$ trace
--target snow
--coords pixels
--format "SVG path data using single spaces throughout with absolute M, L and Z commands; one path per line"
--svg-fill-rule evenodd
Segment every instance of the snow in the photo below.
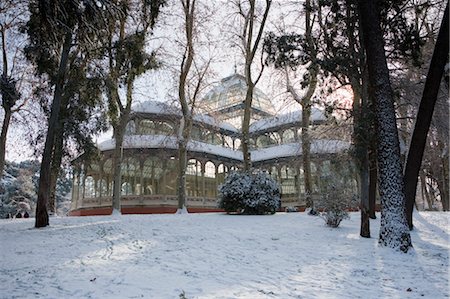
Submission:
M 157 135 L 128 135 L 124 136 L 123 147 L 124 149 L 137 148 L 162 148 L 177 149 L 178 147 L 177 139 L 175 136 Z M 214 155 L 218 155 L 239 161 L 242 160 L 242 152 L 233 150 L 233 149 L 221 146 L 190 140 L 187 145 L 187 149 L 190 151 L 206 153 Z M 98 147 L 101 151 L 112 150 L 115 146 L 115 139 L 110 139 L 99 144 Z
M 302 155 L 302 147 L 300 142 L 295 143 L 283 144 L 280 145 L 273 146 L 262 149 L 256 150 L 251 152 L 252 161 L 256 162 L 285 157 L 290 157 L 295 156 Z M 311 154 L 319 154 L 336 153 L 341 152 L 350 148 L 350 143 L 344 141 L 336 140 L 322 140 L 311 140 L 311 148 L 310 150 Z
M 147 113 L 152 114 L 173 116 L 177 118 L 181 118 L 181 111 L 178 107 L 172 106 L 162 102 L 154 101 L 146 101 L 137 103 L 132 106 L 132 113 Z M 193 118 L 197 122 L 217 127 L 225 131 L 230 132 L 236 134 L 240 132 L 233 126 L 225 122 L 221 122 L 214 118 L 210 116 L 203 114 L 195 114 Z
M 296 111 L 269 118 L 262 119 L 258 121 L 251 124 L 249 130 L 253 133 L 262 131 L 266 131 L 270 129 L 275 129 L 286 124 L 300 124 L 302 120 L 302 110 Z M 311 111 L 311 121 L 315 123 L 326 120 L 326 117 L 322 109 L 312 108 Z
M 142 148 L 162 148 L 177 149 L 178 146 L 176 137 L 163 135 L 126 135 L 124 138 L 123 149 Z M 288 144 L 277 145 L 266 148 L 251 151 L 252 161 L 256 162 L 265 160 L 302 155 L 301 143 L 292 143 Z M 187 146 L 189 151 L 205 153 L 228 158 L 238 161 L 243 161 L 242 151 L 229 148 L 222 146 L 190 140 Z M 350 148 L 350 143 L 338 140 L 327 140 L 315 140 L 311 141 L 311 154 L 321 154 L 341 152 Z M 103 142 L 98 145 L 99 150 L 103 151 L 115 149 L 115 139 L 110 139 Z
M 0 298 L 179 298 L 183 292 L 186 298 L 433 298 L 446 298 L 450 297 L 449 280 L 449 259 L 450 213 L 438 212 L 415 212 L 416 229 L 411 233 L 414 249 L 406 254 L 378 246 L 379 220 L 371 220 L 372 239 L 359 238 L 359 213 L 351 213 L 351 219 L 342 222 L 340 228 L 334 229 L 325 226 L 322 219 L 302 213 L 280 213 L 270 216 L 230 216 L 222 214 L 136 215 L 81 217 L 54 217 L 50 219 L 50 227 L 33 230 L 34 219 L 0 220 Z

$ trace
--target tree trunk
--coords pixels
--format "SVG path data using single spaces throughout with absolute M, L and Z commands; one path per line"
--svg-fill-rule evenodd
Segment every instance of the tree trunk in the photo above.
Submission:
M 178 204 L 178 212 L 182 212 L 186 207 L 186 180 L 187 158 L 187 142 L 190 134 L 187 132 L 187 128 L 188 124 L 187 125 L 185 121 L 183 116 L 182 118 L 179 130 L 180 130 L 179 135 L 180 133 L 183 137 L 178 139 L 178 186 L 177 190 Z
M 370 81 L 376 106 L 376 113 L 378 125 L 378 146 L 379 186 L 380 196 L 382 205 L 381 222 L 379 244 L 406 252 L 412 247 L 410 234 L 407 225 L 404 207 L 405 203 L 405 196 L 403 192 L 403 181 L 399 142 L 396 121 L 393 92 L 391 86 L 384 48 L 384 42 L 379 19 L 379 9 L 376 1 L 359 0 L 358 3 L 365 47 Z
M 114 132 L 115 146 L 113 154 L 113 194 L 112 203 L 113 213 L 121 213 L 121 203 L 122 179 L 122 173 L 123 149 L 123 145 L 126 123 L 124 115 L 120 116 L 119 124 L 114 128 Z M 126 120 L 129 119 L 127 115 Z
M 11 119 L 12 115 L 12 113 L 11 109 L 5 109 L 5 114 L 3 122 L 3 124 L 0 136 L 0 178 L 2 177 L 5 163 L 6 150 L 6 146 L 7 134 Z
M 49 225 L 49 219 L 47 211 L 47 205 L 50 194 L 50 178 L 52 155 L 54 144 L 55 128 L 58 122 L 62 98 L 63 89 L 70 50 L 72 43 L 72 32 L 68 31 L 65 36 L 64 44 L 63 44 L 60 62 L 59 66 L 50 116 L 48 124 L 48 128 L 44 150 L 42 157 L 40 172 L 36 210 L 35 227 L 37 228 Z
M 377 184 L 377 178 L 378 174 L 377 167 L 377 163 L 376 158 L 377 160 L 376 149 L 376 140 L 373 135 L 371 138 L 371 143 L 369 153 L 369 217 L 372 219 L 376 219 L 376 213 L 375 215 L 376 206 Z
M 448 153 L 441 159 L 443 160 L 442 175 L 442 179 L 438 185 L 440 192 L 441 202 L 442 200 L 443 211 L 450 211 L 449 202 L 449 188 L 450 190 L 449 183 L 449 158 Z
M 314 208 L 314 203 L 312 199 L 312 182 L 311 159 L 311 141 L 309 129 L 311 118 L 311 99 L 317 86 L 317 77 L 319 70 L 317 62 L 317 50 L 313 39 L 312 32 L 313 23 L 311 16 L 312 5 L 310 0 L 306 0 L 305 5 L 305 37 L 307 44 L 308 51 L 310 55 L 311 63 L 309 70 L 310 80 L 307 92 L 300 102 L 302 106 L 302 159 L 304 171 L 304 178 L 306 207 L 310 208 L 310 214 L 314 215 L 317 214 Z
M 405 180 L 406 210 L 407 219 L 409 228 L 413 230 L 413 218 L 412 220 L 413 209 L 416 193 L 418 177 L 425 147 L 428 132 L 430 125 L 440 85 L 448 55 L 449 49 L 449 1 L 447 4 L 435 46 L 425 84 L 424 89 L 417 116 L 414 130 L 412 135 L 406 164 L 404 182 Z
M 50 185 L 50 196 L 48 204 L 48 211 L 56 215 L 56 205 L 57 207 L 56 198 L 56 191 L 57 181 L 60 172 L 63 153 L 63 145 L 64 141 L 63 136 L 63 125 L 60 120 L 60 123 L 55 133 L 55 142 L 53 154 L 53 158 L 51 166 Z
M 305 199 L 306 203 L 306 207 L 311 209 L 310 212 L 311 214 L 315 214 L 314 205 L 312 198 L 312 175 L 311 166 L 310 151 L 311 145 L 310 138 L 309 129 L 311 114 L 311 110 L 310 99 L 303 99 L 302 104 L 302 133 L 301 137 L 302 143 L 302 161 L 304 173 Z
M 247 78 L 247 88 L 246 97 L 244 103 L 244 116 L 242 126 L 242 141 L 241 143 L 242 147 L 244 166 L 243 164 L 244 171 L 249 171 L 251 168 L 251 160 L 249 142 L 249 132 L 251 113 L 251 109 L 253 94 L 254 86 L 250 78 Z M 248 68 L 250 69 L 250 65 Z

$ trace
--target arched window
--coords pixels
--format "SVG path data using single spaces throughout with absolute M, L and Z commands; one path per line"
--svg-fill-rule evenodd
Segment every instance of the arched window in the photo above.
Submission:
M 132 135 L 136 133 L 136 127 L 135 122 L 136 121 L 132 120 L 127 123 L 125 131 L 125 135 Z
M 187 164 L 186 174 L 191 175 L 200 175 L 201 173 L 201 163 L 195 159 L 189 159 L 188 163 Z
M 91 198 L 95 197 L 95 182 L 93 177 L 91 176 L 87 176 L 85 180 L 85 188 L 84 197 L 87 198 Z
M 143 165 L 143 194 L 146 195 L 158 194 L 162 194 L 163 176 L 163 168 L 161 159 L 157 157 L 150 157 L 146 159 Z
M 214 164 L 210 161 L 208 161 L 205 165 L 205 177 L 215 178 L 216 174 L 216 168 Z
M 139 134 L 144 135 L 150 135 L 155 134 L 155 126 L 153 121 L 146 119 L 144 119 L 139 122 Z
M 215 197 L 216 197 L 217 190 L 216 169 L 215 164 L 210 161 L 208 161 L 205 165 L 205 175 L 204 173 L 205 179 L 204 177 L 205 183 L 205 196 L 214 198 Z
M 283 132 L 283 143 L 291 143 L 295 142 L 295 137 L 294 133 L 292 129 L 288 129 Z
M 281 169 L 281 174 L 280 183 L 281 191 L 282 195 L 287 196 L 291 195 L 291 196 L 296 193 L 296 187 L 295 189 L 296 183 L 296 178 L 295 169 L 291 167 L 287 166 L 283 166 Z
M 122 182 L 121 195 L 132 195 L 132 187 L 130 183 L 126 182 L 124 182 L 123 184 Z
M 122 191 L 126 190 L 126 194 L 122 195 L 140 194 L 140 190 L 137 190 L 137 187 L 140 187 L 140 165 L 138 161 L 136 159 L 132 158 L 125 158 L 122 163 L 122 182 L 124 183 L 128 183 L 128 184 L 125 189 L 124 188 L 124 184 L 122 184 Z M 127 188 L 131 188 L 130 190 Z
M 105 179 L 101 179 L 99 182 L 99 189 L 100 191 L 99 196 L 101 197 L 109 195 L 106 193 L 108 193 L 107 186 L 108 188 L 107 183 Z
M 186 172 L 186 191 L 189 197 L 190 196 L 200 196 L 201 190 L 200 178 L 201 178 L 201 162 L 195 159 L 190 159 L 188 162 Z
M 167 123 L 162 121 L 157 121 L 159 122 L 154 122 L 154 133 L 160 135 L 172 135 L 174 131 L 172 126 L 171 125 Z
M 233 139 L 229 136 L 225 136 L 223 137 L 224 139 L 224 146 L 229 148 L 233 148 Z
M 218 184 L 222 184 L 224 182 L 227 171 L 226 165 L 225 167 L 224 164 L 219 164 L 217 168 L 217 182 Z

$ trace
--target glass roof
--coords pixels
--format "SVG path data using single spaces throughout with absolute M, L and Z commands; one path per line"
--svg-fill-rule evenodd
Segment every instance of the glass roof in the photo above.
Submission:
M 234 74 L 221 80 L 220 84 L 213 88 L 202 100 L 202 105 L 207 113 L 218 114 L 216 113 L 226 114 L 233 111 L 239 110 L 243 110 L 242 104 L 245 99 L 247 88 L 245 77 L 239 74 Z M 253 96 L 252 105 L 253 114 L 259 114 L 262 116 L 270 116 L 275 114 L 275 109 L 267 96 L 262 91 L 255 87 Z M 227 118 L 225 114 L 223 119 Z

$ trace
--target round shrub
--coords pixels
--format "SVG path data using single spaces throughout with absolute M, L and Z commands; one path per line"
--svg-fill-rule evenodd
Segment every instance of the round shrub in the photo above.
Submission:
M 316 208 L 321 211 L 320 215 L 325 221 L 326 225 L 335 228 L 339 226 L 342 220 L 350 218 L 349 215 L 348 210 L 354 209 L 358 207 L 358 201 L 356 196 L 351 194 L 345 183 L 335 178 L 331 178 L 326 186 L 324 186 L 323 191 L 320 198 L 316 204 Z
M 219 188 L 219 207 L 224 209 L 228 213 L 236 212 L 236 213 L 257 215 L 274 214 L 281 205 L 279 185 L 274 180 L 264 172 L 258 171 L 253 173 L 245 172 L 233 172 L 229 173 L 224 183 Z

